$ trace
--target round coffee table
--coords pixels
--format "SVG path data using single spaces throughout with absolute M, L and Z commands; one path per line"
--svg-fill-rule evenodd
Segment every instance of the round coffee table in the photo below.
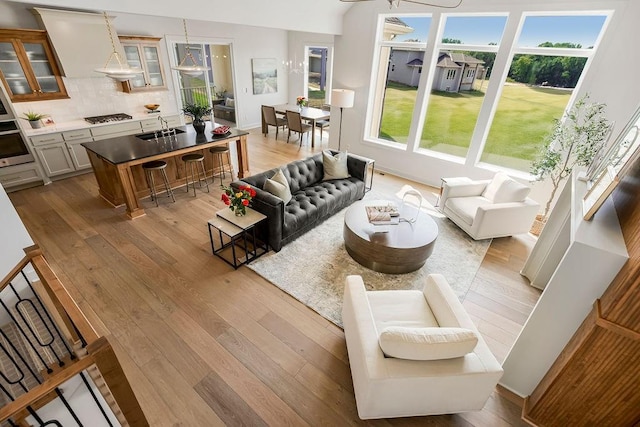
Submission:
M 352 258 L 360 264 L 370 269 L 378 272 L 396 274 L 407 273 L 421 268 L 432 253 L 438 233 L 438 226 L 428 214 L 421 212 L 417 215 L 417 219 L 413 224 L 402 220 L 396 225 L 373 225 L 368 221 L 365 206 L 374 206 L 387 205 L 390 201 L 380 200 L 363 200 L 353 204 L 346 212 L 343 233 L 346 249 Z M 417 209 L 411 206 L 398 204 L 400 211 L 400 217 L 409 219 L 415 218 Z

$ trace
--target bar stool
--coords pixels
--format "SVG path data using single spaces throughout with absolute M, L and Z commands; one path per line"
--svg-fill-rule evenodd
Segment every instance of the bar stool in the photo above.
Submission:
M 209 150 L 212 154 L 212 158 L 217 156 L 217 163 L 219 167 L 218 175 L 220 176 L 221 184 L 223 186 L 223 178 L 226 178 L 225 167 L 223 161 L 223 154 L 227 156 L 228 165 L 229 173 L 233 179 L 233 167 L 231 161 L 230 150 L 227 144 L 224 146 L 215 146 L 210 148 Z M 217 174 L 214 170 L 213 175 Z M 214 178 L 215 181 L 215 175 Z
M 204 182 L 206 186 L 208 192 L 210 192 L 207 179 L 206 178 L 206 171 L 204 165 L 204 155 L 199 153 L 185 154 L 181 159 L 185 162 L 185 171 L 186 191 L 189 192 L 189 175 L 191 175 L 191 180 L 193 187 L 194 192 L 194 196 L 196 196 L 195 179 L 196 173 L 200 188 L 202 188 L 202 182 L 203 180 L 200 175 L 200 171 L 198 170 L 197 163 L 199 163 L 201 167 L 204 178 Z
M 152 201 L 155 201 L 157 207 L 159 206 L 158 201 L 155 182 L 153 174 L 154 171 L 160 171 L 167 195 L 167 196 L 172 198 L 173 202 L 175 202 L 175 198 L 171 189 L 169 185 L 168 178 L 166 172 L 167 163 L 162 160 L 157 160 L 144 163 L 142 167 L 145 173 L 146 180 L 149 187 Z

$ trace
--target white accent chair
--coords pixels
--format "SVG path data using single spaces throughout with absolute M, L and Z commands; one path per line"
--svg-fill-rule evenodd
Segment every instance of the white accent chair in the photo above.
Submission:
M 342 315 L 359 418 L 364 419 L 401 417 L 444 414 L 481 410 L 504 372 L 487 346 L 460 302 L 442 275 L 431 274 L 427 278 L 423 291 L 407 290 L 366 291 L 361 276 L 348 276 L 346 280 Z M 463 341 L 447 343 L 443 337 L 452 331 L 462 331 Z M 476 336 L 470 346 L 467 340 L 469 334 Z M 392 339 L 383 341 L 391 333 Z M 387 353 L 395 353 L 393 358 Z
M 499 172 L 490 180 L 472 180 L 466 177 L 443 178 L 442 194 L 439 203 L 440 208 L 446 216 L 475 240 L 509 236 L 526 233 L 530 230 L 540 207 L 538 203 L 527 197 L 530 191 L 529 187 L 514 180 L 504 173 Z

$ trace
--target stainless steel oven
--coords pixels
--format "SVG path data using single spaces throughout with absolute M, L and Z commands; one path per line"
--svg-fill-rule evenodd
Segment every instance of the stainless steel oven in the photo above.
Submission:
M 16 120 L 7 101 L 3 88 L 0 88 L 0 167 L 3 167 L 36 161 L 30 152 L 23 138 Z

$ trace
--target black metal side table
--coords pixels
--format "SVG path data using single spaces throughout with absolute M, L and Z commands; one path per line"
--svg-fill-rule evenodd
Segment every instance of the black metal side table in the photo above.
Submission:
M 262 255 L 268 251 L 268 243 L 260 241 L 256 235 L 256 226 L 261 222 L 265 220 L 266 216 L 250 208 L 246 208 L 246 215 L 242 216 L 237 216 L 228 208 L 217 212 L 216 216 L 208 221 L 208 226 L 211 245 L 212 253 L 217 256 L 236 269 L 243 265 L 248 263 Z M 217 232 L 217 235 L 213 233 L 214 228 Z

